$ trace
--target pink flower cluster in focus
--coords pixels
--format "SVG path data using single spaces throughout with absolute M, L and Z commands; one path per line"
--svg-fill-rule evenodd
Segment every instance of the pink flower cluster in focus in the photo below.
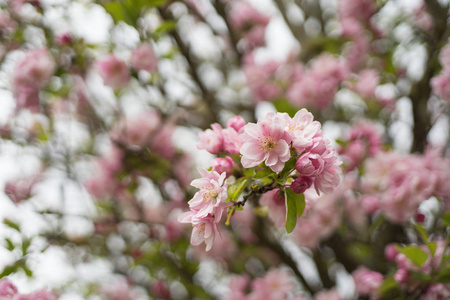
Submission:
M 228 186 L 226 182 L 226 173 L 219 174 L 215 171 L 208 171 L 199 167 L 198 171 L 202 177 L 192 181 L 191 185 L 199 189 L 199 190 L 189 202 L 190 211 L 182 214 L 178 217 L 178 221 L 182 223 L 191 223 L 193 227 L 191 242 L 192 245 L 198 245 L 205 241 L 207 251 L 211 249 L 215 236 L 218 231 L 217 224 L 221 219 L 225 206 L 225 201 L 228 196 L 227 191 Z

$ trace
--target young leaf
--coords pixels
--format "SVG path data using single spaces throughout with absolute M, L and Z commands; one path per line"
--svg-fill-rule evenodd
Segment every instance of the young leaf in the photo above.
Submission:
M 437 282 L 444 283 L 450 283 L 450 265 L 447 265 L 441 269 L 437 276 Z
M 236 183 L 228 188 L 228 194 L 231 199 L 237 200 L 241 194 L 244 190 L 247 185 L 248 181 L 248 179 L 244 177 L 240 179 L 236 182 Z
M 443 221 L 446 226 L 450 227 L 450 212 L 448 212 L 444 214 L 442 218 L 443 218 Z
M 297 206 L 295 197 L 291 197 L 293 196 L 285 190 L 285 194 L 286 212 L 286 229 L 287 233 L 291 233 L 295 227 L 296 226 L 297 216 Z
M 235 206 L 231 206 L 228 210 L 227 219 L 225 223 L 228 227 L 230 223 L 230 219 L 235 209 Z
M 286 192 L 290 198 L 294 199 L 294 200 L 296 204 L 296 209 L 297 217 L 301 217 L 304 211 L 305 207 L 305 198 L 303 193 L 301 194 L 294 193 L 290 188 L 288 189 L 287 188 L 285 192 Z
M 260 179 L 270 175 L 270 174 L 274 174 L 274 172 L 269 168 L 264 168 L 263 170 L 259 171 L 255 174 L 253 178 L 256 179 Z
M 393 289 L 399 288 L 398 287 L 398 283 L 391 277 L 389 277 L 385 279 L 378 290 L 378 294 L 384 295 L 385 294 Z
M 428 255 L 425 251 L 420 248 L 416 246 L 408 246 L 402 247 L 396 246 L 397 251 L 403 254 L 409 259 L 417 266 L 420 267 L 424 264 L 428 257 Z

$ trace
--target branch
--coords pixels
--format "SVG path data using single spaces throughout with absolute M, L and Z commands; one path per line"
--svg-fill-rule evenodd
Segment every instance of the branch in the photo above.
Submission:
M 176 29 L 172 31 L 171 30 L 170 34 L 175 41 L 181 53 L 185 58 L 188 64 L 189 68 L 189 72 L 192 78 L 198 87 L 201 93 L 209 113 L 208 117 L 212 120 L 207 122 L 207 124 L 217 122 L 217 117 L 219 110 L 215 106 L 215 101 L 214 97 L 208 90 L 201 79 L 198 70 L 199 67 L 197 63 L 191 55 L 190 49 L 185 43 L 180 36 Z M 173 15 L 165 8 L 158 8 L 159 13 L 164 20 L 176 21 Z
M 441 6 L 437 0 L 425 0 L 429 12 L 432 16 L 434 21 L 434 29 L 432 35 L 427 41 L 427 56 L 428 58 L 424 74 L 421 80 L 416 83 L 411 90 L 410 97 L 412 104 L 414 124 L 413 133 L 414 139 L 412 148 L 412 152 L 423 152 L 426 145 L 426 140 L 428 133 L 431 128 L 430 114 L 427 106 L 431 91 L 429 83 L 436 70 L 437 60 L 440 45 L 445 42 L 449 34 L 449 29 L 447 25 L 448 9 Z
M 308 283 L 298 268 L 297 263 L 283 247 L 276 241 L 274 237 L 270 235 L 270 232 L 265 223 L 263 218 L 258 217 L 257 219 L 256 226 L 254 232 L 258 237 L 261 244 L 269 248 L 277 254 L 281 261 L 291 268 L 294 273 L 300 281 L 304 288 L 312 295 L 316 292 Z

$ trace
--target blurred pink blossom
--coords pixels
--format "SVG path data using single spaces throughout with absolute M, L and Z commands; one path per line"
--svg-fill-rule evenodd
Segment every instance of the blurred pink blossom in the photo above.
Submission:
M 125 62 L 119 59 L 115 55 L 111 54 L 95 62 L 99 74 L 102 78 L 105 85 L 110 87 L 114 89 L 119 89 L 125 87 L 131 79 L 130 73 L 127 66 Z
M 137 49 L 133 50 L 130 61 L 130 65 L 137 70 L 144 70 L 150 73 L 156 72 L 157 68 L 157 58 L 153 50 L 153 48 L 150 44 L 146 43 L 147 44 L 141 44 Z
M 383 282 L 383 275 L 380 273 L 372 271 L 364 267 L 360 267 L 352 273 L 353 278 L 355 282 L 355 286 L 356 292 L 360 295 L 365 296 L 374 295 Z
M 13 94 L 17 104 L 17 108 L 27 108 L 33 111 L 38 111 L 39 107 L 39 90 L 47 85 L 55 70 L 56 66 L 54 60 L 48 53 L 48 49 L 40 49 L 38 50 L 30 50 L 26 52 L 24 57 L 17 64 L 13 72 L 11 86 Z

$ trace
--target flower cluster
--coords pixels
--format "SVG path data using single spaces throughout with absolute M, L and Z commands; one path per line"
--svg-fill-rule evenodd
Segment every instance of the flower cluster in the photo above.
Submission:
M 232 28 L 241 34 L 245 43 L 244 48 L 250 50 L 256 47 L 260 47 L 265 45 L 265 30 L 270 20 L 270 18 L 257 10 L 252 5 L 245 1 L 238 1 L 233 3 L 230 15 L 230 24 Z
M 381 210 L 388 219 L 396 223 L 404 223 L 416 214 L 419 204 L 434 195 L 442 195 L 444 202 L 448 202 L 448 189 L 441 189 L 441 179 L 448 178 L 448 172 L 441 169 L 449 165 L 449 161 L 443 159 L 433 162 L 431 155 L 428 161 L 417 155 L 401 155 L 394 152 L 380 152 L 374 157 L 367 160 L 365 166 L 366 176 L 363 177 L 363 190 L 366 195 L 366 199 L 371 199 L 367 196 L 372 196 L 375 203 L 372 205 Z M 441 167 L 436 166 L 437 162 Z
M 118 58 L 113 54 L 111 54 L 97 61 L 96 66 L 99 74 L 102 78 L 105 85 L 117 90 L 127 86 L 131 78 L 130 70 L 125 61 Z M 153 47 L 149 44 L 142 44 L 132 52 L 130 60 L 130 65 L 133 69 L 138 71 L 142 70 L 151 73 L 155 72 L 157 68 L 157 58 L 153 50 Z
M 218 231 L 217 224 L 220 220 L 226 205 L 225 201 L 227 197 L 227 184 L 225 180 L 226 173 L 219 174 L 215 171 L 208 171 L 205 169 L 199 168 L 198 170 L 202 178 L 193 180 L 191 185 L 199 189 L 199 190 L 189 202 L 190 211 L 182 214 L 178 217 L 178 221 L 182 223 L 192 223 L 193 229 L 191 240 L 191 244 L 198 245 L 205 241 L 207 251 L 211 249 L 215 236 Z
M 16 104 L 18 109 L 23 108 L 27 108 L 33 111 L 38 111 L 40 103 L 39 93 L 41 89 L 47 85 L 54 72 L 56 66 L 54 60 L 49 54 L 47 49 L 41 49 L 37 50 L 31 50 L 27 51 L 24 57 L 19 61 L 14 70 L 11 86 L 14 98 L 16 99 Z
M 339 86 L 348 76 L 348 71 L 346 65 L 341 61 L 330 55 L 321 55 L 312 60 L 310 64 L 305 67 L 300 63 L 289 61 L 283 63 L 272 61 L 260 65 L 255 62 L 252 55 L 248 55 L 244 61 L 243 67 L 247 82 L 255 101 L 272 101 L 285 96 L 291 103 L 297 107 L 302 107 L 306 105 L 321 108 L 327 107 L 332 101 L 337 91 Z
M 266 299 L 270 300 L 281 299 L 286 299 L 287 295 L 295 290 L 292 279 L 286 271 L 275 269 L 268 271 L 262 278 L 254 279 L 250 285 L 250 280 L 248 276 L 233 276 L 231 279 L 229 284 L 230 288 L 230 293 L 225 297 L 221 299 L 225 300 L 232 299 L 249 300 Z M 251 286 L 251 292 L 248 294 L 245 293 L 249 286 Z
M 256 172 L 266 169 L 267 174 L 277 174 L 287 168 L 285 182 L 269 188 L 271 190 L 260 201 L 265 204 L 267 197 L 276 199 L 281 198 L 276 207 L 269 215 L 277 215 L 277 225 L 281 225 L 282 220 L 286 214 L 284 199 L 279 190 L 289 187 L 294 193 L 302 194 L 313 185 L 318 195 L 322 192 L 329 193 L 333 191 L 340 182 L 340 161 L 330 143 L 322 133 L 320 123 L 314 120 L 313 115 L 305 109 L 300 109 L 292 119 L 287 113 L 269 114 L 265 117 L 259 119 L 257 123 L 245 123 L 242 117 L 237 116 L 229 120 L 225 129 L 218 124 L 213 124 L 212 128 L 200 133 L 198 148 L 206 150 L 213 154 L 221 154 L 227 156 L 216 158 L 212 163 L 210 173 L 204 169 L 198 169 L 203 178 L 192 181 L 192 185 L 200 189 L 189 203 L 191 211 L 181 214 L 178 221 L 185 223 L 192 223 L 194 230 L 192 234 L 191 243 L 197 245 L 204 240 L 210 250 L 217 229 L 217 225 L 226 206 L 225 202 L 228 197 L 226 179 L 233 174 L 233 170 L 252 169 Z M 233 182 L 242 182 L 247 183 L 253 178 L 242 176 L 241 171 L 236 171 L 237 176 L 233 177 Z M 287 161 L 293 162 L 286 168 Z M 227 206 L 231 206 L 237 202 L 232 202 Z M 241 154 L 239 162 L 237 154 Z

